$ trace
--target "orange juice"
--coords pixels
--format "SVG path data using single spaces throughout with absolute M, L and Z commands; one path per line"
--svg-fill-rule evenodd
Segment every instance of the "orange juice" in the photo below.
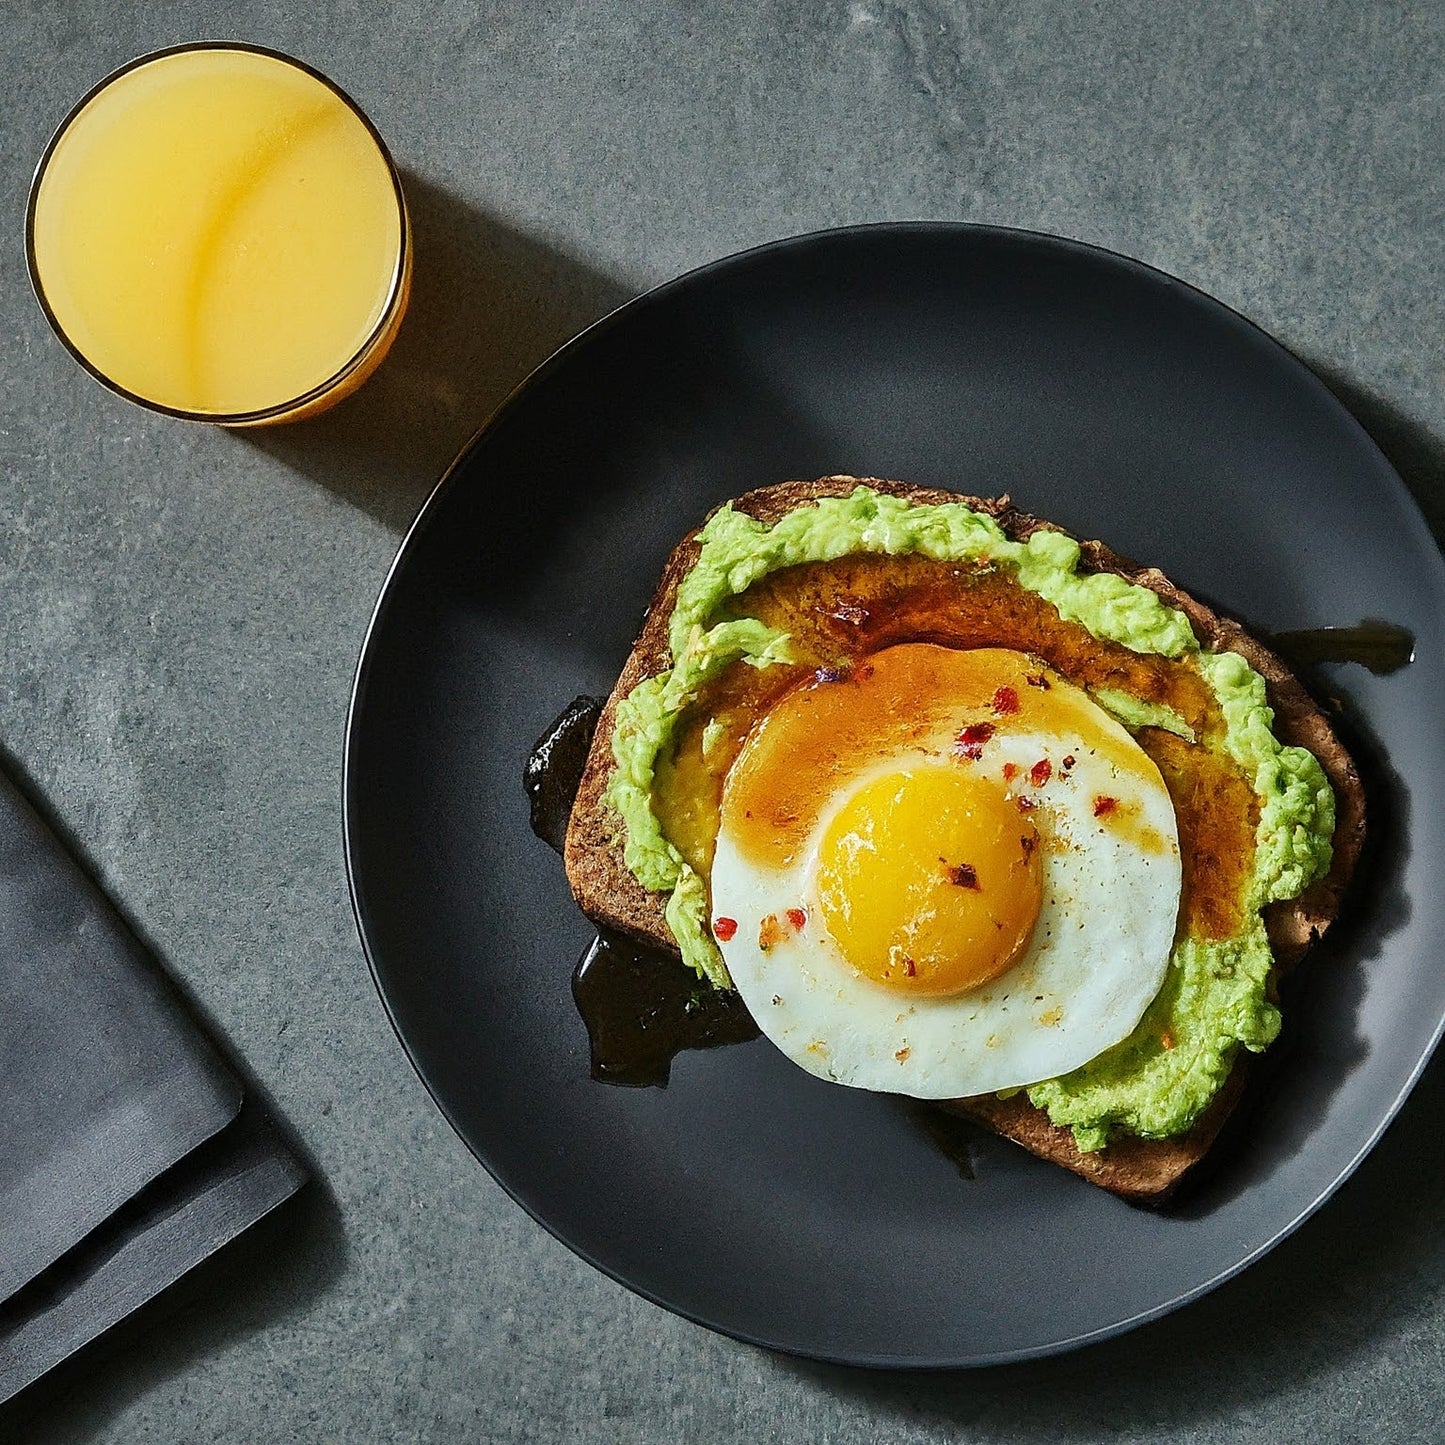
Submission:
M 209 45 L 180 48 L 138 60 L 100 84 L 62 124 L 38 170 L 30 201 L 29 252 L 34 289 L 57 332 L 85 366 L 115 390 L 155 409 L 231 425 L 286 419 L 318 411 L 352 389 L 379 361 L 401 320 L 411 270 L 408 225 L 398 176 L 381 139 L 353 102 L 324 78 L 288 58 L 248 47 Z

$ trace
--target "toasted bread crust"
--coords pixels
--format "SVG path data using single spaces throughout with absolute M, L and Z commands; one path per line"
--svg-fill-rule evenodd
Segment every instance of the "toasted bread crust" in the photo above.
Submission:
M 1267 905 L 1263 916 L 1278 968 L 1295 964 L 1333 921 L 1364 842 L 1365 799 L 1356 767 L 1321 710 L 1283 661 L 1244 629 L 1177 587 L 1159 569 L 1138 567 L 1097 541 L 1080 541 L 1086 569 L 1111 572 L 1152 590 L 1187 616 L 1203 648 L 1238 652 L 1264 679 L 1281 741 L 1304 746 L 1317 757 L 1335 792 L 1336 808 L 1333 861 L 1328 874 L 1295 900 Z M 625 865 L 617 820 L 603 798 L 613 763 L 610 742 L 618 704 L 639 681 L 671 666 L 667 629 L 678 585 L 698 558 L 697 531 L 684 538 L 669 557 L 640 634 L 601 713 L 570 820 L 563 854 L 567 876 L 578 905 L 594 922 L 670 952 L 678 952 L 664 921 L 665 895 L 645 891 Z M 1055 1126 L 1020 1093 L 1004 1101 L 991 1095 L 954 1102 L 947 1106 L 1134 1203 L 1159 1204 L 1209 1149 L 1240 1095 L 1245 1063 L 1242 1056 L 1224 1088 L 1188 1133 L 1158 1141 L 1122 1137 L 1093 1153 L 1080 1153 L 1069 1130 Z M 733 507 L 769 524 L 801 504 L 826 496 L 845 496 L 862 484 L 918 504 L 959 501 L 994 518 L 1008 537 L 1021 541 L 1038 529 L 1063 530 L 1014 508 L 1008 498 L 983 499 L 881 479 L 835 476 L 764 487 L 733 500 Z

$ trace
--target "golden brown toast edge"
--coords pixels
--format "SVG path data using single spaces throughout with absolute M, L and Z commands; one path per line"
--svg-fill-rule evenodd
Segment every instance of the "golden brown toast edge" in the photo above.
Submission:
M 1137 567 L 1098 541 L 1080 541 L 1087 570 L 1112 572 L 1149 589 L 1186 614 L 1203 647 L 1237 651 L 1264 677 L 1280 740 L 1307 747 L 1319 760 L 1333 788 L 1337 807 L 1333 861 L 1328 874 L 1295 900 L 1267 905 L 1263 916 L 1279 970 L 1295 964 L 1333 921 L 1364 842 L 1364 794 L 1355 765 L 1322 711 L 1284 662 L 1250 633 L 1177 587 L 1158 569 Z M 610 742 L 617 705 L 639 681 L 669 667 L 668 624 L 677 587 L 699 554 L 694 530 L 670 554 L 638 638 L 601 713 L 571 816 L 564 849 L 565 872 L 578 906 L 597 926 L 613 929 L 674 954 L 678 951 L 664 920 L 665 895 L 646 892 L 625 866 L 617 821 L 602 797 L 613 765 Z M 1186 1134 L 1162 1142 L 1122 1137 L 1097 1152 L 1080 1153 L 1069 1130 L 1056 1127 L 1020 1093 L 1004 1101 L 990 1095 L 955 1101 L 946 1106 L 1134 1203 L 1161 1204 L 1208 1150 L 1239 1097 L 1246 1065 L 1243 1051 L 1233 1073 L 1208 1110 Z M 838 476 L 766 486 L 734 499 L 732 506 L 768 524 L 816 497 L 848 495 L 859 484 L 917 503 L 961 502 L 994 518 L 1009 537 L 1021 541 L 1038 529 L 1064 530 L 1015 509 L 1007 498 L 984 499 L 882 479 Z

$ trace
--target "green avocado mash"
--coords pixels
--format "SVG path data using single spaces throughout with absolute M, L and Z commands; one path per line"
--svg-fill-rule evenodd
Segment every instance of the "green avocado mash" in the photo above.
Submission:
M 1080 1149 L 1098 1149 L 1116 1129 L 1149 1138 L 1170 1137 L 1188 1128 L 1227 1077 L 1237 1047 L 1260 1051 L 1278 1034 L 1279 1014 L 1265 994 L 1272 957 L 1258 909 L 1270 901 L 1294 897 L 1329 868 L 1334 820 L 1334 796 L 1314 755 L 1276 740 L 1263 680 L 1238 654 L 1202 652 L 1185 616 L 1148 589 L 1108 573 L 1079 573 L 1079 544 L 1060 533 L 1039 530 L 1024 542 L 1010 541 L 993 520 L 959 503 L 916 505 L 860 485 L 851 495 L 803 504 L 770 526 L 724 506 L 700 530 L 700 556 L 679 587 L 668 631 L 674 666 L 636 686 L 618 709 L 611 745 L 616 763 L 607 788 L 608 801 L 622 820 L 626 864 L 646 889 L 671 892 L 665 917 L 687 963 L 719 988 L 731 983 L 709 929 L 707 887 L 663 834 L 650 803 L 654 771 L 682 713 L 706 682 L 736 661 L 761 668 L 789 660 L 789 637 L 754 618 L 723 618 L 726 603 L 773 570 L 865 552 L 923 555 L 937 560 L 986 562 L 1010 569 L 1018 582 L 1096 636 L 1144 653 L 1185 660 L 1199 671 L 1219 701 L 1226 727 L 1222 746 L 1253 780 L 1261 811 L 1243 928 L 1225 941 L 1182 937 L 1173 950 L 1165 983 L 1133 1035 L 1067 1076 L 1029 1087 L 1028 1098 L 1057 1124 L 1072 1127 Z M 1095 697 L 1129 727 L 1158 726 L 1193 740 L 1189 726 L 1170 709 L 1106 690 Z
M 1092 689 L 1093 700 L 1116 717 L 1131 731 L 1146 726 L 1152 726 L 1172 733 L 1191 743 L 1197 742 L 1195 732 L 1180 715 L 1167 705 L 1152 703 L 1134 697 L 1129 693 L 1113 689 Z

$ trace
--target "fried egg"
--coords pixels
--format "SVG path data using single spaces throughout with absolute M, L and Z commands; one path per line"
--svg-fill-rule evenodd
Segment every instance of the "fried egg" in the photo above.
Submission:
M 911 642 L 877 652 L 845 674 L 825 670 L 780 698 L 754 726 L 725 783 L 710 883 L 713 929 L 735 986 L 764 1033 L 793 1061 L 816 1075 L 847 1085 L 926 1098 L 959 1097 L 1026 1085 L 1067 1073 L 1129 1035 L 1163 982 L 1180 909 L 1181 863 L 1175 812 L 1159 770 L 1130 734 L 1081 690 L 1024 653 L 996 648 L 961 650 Z

